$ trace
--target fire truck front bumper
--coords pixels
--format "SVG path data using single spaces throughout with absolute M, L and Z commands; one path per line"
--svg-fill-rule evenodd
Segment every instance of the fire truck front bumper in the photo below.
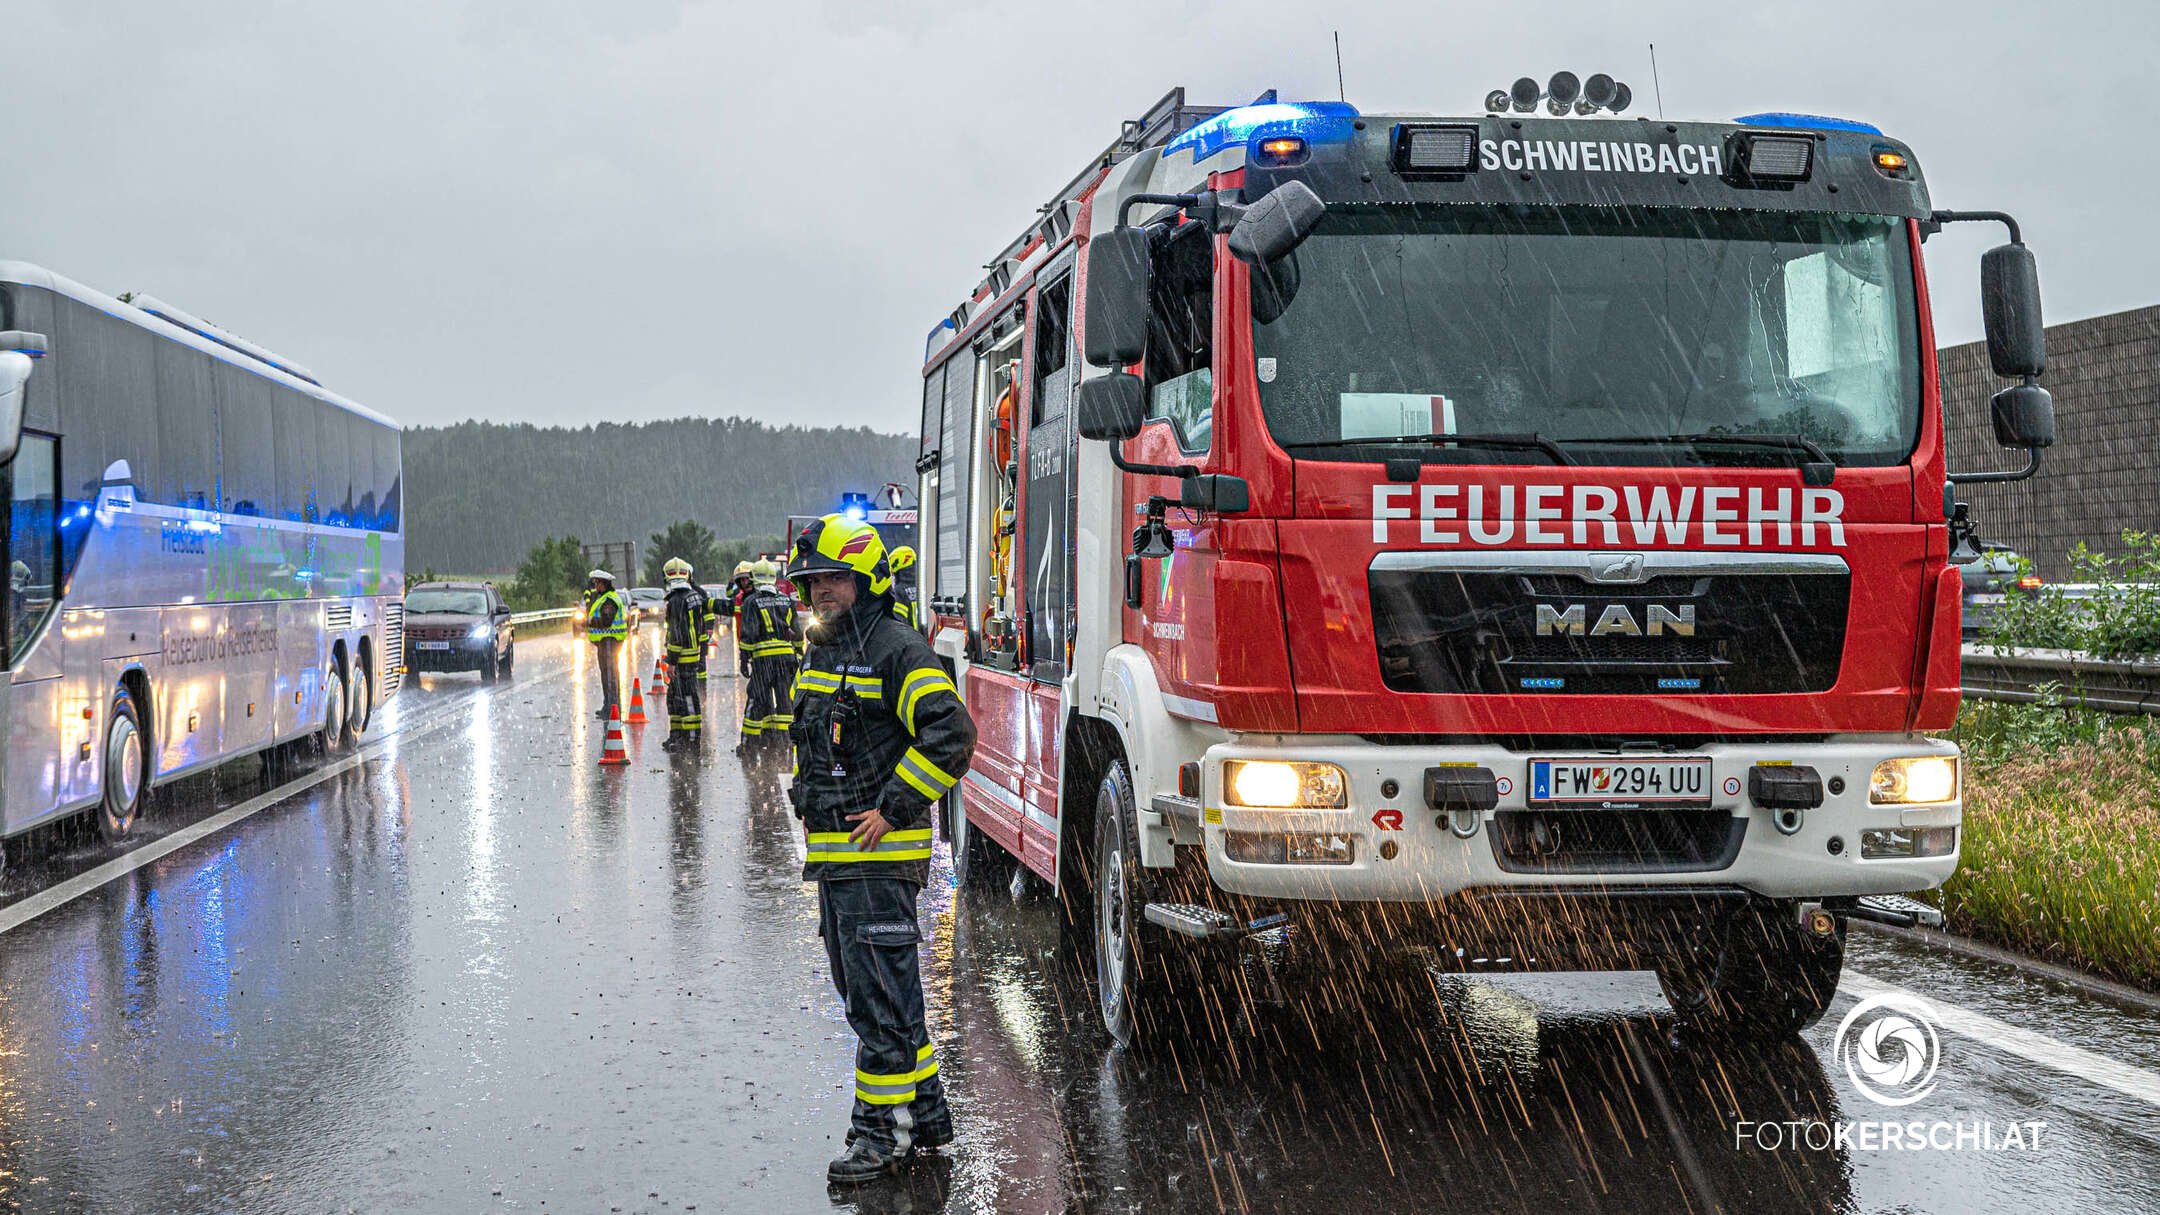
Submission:
M 1199 798 L 1154 800 L 1178 843 L 1203 846 L 1212 881 L 1225 891 L 1273 900 L 1429 901 L 1468 891 L 1514 888 L 1686 888 L 1711 883 L 1772 898 L 1815 898 L 1911 892 L 1939 886 L 1957 868 L 1963 776 L 1957 747 L 1941 740 L 1908 735 L 1848 735 L 1807 743 L 1719 742 L 1684 751 L 1567 748 L 1515 751 L 1496 745 L 1379 745 L 1358 738 L 1241 736 L 1207 750 Z

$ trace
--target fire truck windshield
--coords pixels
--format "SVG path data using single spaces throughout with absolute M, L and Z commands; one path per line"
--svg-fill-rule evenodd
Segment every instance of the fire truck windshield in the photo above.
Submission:
M 1294 297 L 1278 319 L 1254 326 L 1259 390 L 1271 433 L 1294 456 L 1379 462 L 1414 447 L 1427 462 L 1552 463 L 1538 444 L 1421 444 L 1406 435 L 1529 435 L 1562 443 L 1577 463 L 1790 465 L 1806 443 L 1704 443 L 1706 435 L 1762 435 L 1809 441 L 1843 465 L 1894 465 L 1915 447 L 1919 418 L 1918 343 L 1911 261 L 1901 220 L 1861 215 L 1658 209 L 1457 207 L 1337 210 L 1294 255 Z

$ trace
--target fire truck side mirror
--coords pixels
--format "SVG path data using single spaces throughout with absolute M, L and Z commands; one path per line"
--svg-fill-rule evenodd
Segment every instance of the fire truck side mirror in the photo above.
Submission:
M 1326 216 L 1325 203 L 1303 182 L 1290 181 L 1283 183 L 1246 209 L 1228 238 L 1227 247 L 1235 257 L 1253 267 L 1268 267 L 1286 257 L 1308 238 Z
M 1090 240 L 1087 267 L 1088 280 L 1083 345 L 1084 358 L 1093 366 L 1123 368 L 1144 356 L 1152 285 L 1152 262 L 1147 231 L 1138 228 L 1120 227 Z
M 1993 373 L 2003 377 L 2034 377 L 2043 374 L 2046 362 L 2044 329 L 2036 262 L 2030 248 L 2018 242 L 1990 248 L 1981 259 L 1981 282 L 1985 335 Z
M 1999 444 L 2005 448 L 2032 449 L 2051 447 L 2055 440 L 2055 419 L 2051 394 L 2039 385 L 2027 383 L 2010 387 L 1995 394 L 1991 400 L 1992 423 Z
M 1083 438 L 1121 443 L 1139 434 L 1144 420 L 1144 399 L 1141 380 L 1132 374 L 1120 371 L 1084 381 L 1079 388 L 1077 398 L 1078 429 Z

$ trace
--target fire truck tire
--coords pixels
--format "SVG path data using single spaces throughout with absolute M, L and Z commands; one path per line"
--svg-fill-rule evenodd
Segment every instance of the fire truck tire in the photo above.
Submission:
M 1807 937 L 1780 903 L 1757 912 L 1742 913 L 1723 933 L 1722 944 L 1712 939 L 1688 955 L 1660 961 L 1656 970 L 1660 986 L 1676 1014 L 1694 1028 L 1724 1036 L 1774 1039 L 1788 1037 L 1813 1024 L 1823 1015 L 1838 987 L 1844 953 L 1845 924 L 1839 919 L 1835 935 L 1825 940 Z
M 1097 1003 L 1104 1026 L 1115 1045 L 1130 1047 L 1143 1035 L 1152 987 L 1143 910 L 1148 900 L 1149 883 L 1139 858 L 1136 804 L 1125 759 L 1111 759 L 1098 786 L 1095 820 L 1094 895 L 1092 907 Z

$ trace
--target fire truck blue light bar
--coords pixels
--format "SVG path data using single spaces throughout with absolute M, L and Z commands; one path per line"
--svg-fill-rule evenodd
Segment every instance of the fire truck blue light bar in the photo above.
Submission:
M 1348 103 L 1306 102 L 1253 105 L 1228 110 L 1182 133 L 1164 149 L 1165 158 L 1183 149 L 1192 148 L 1195 163 L 1205 160 L 1228 147 L 1247 144 L 1255 140 L 1279 137 L 1300 137 L 1311 143 L 1334 142 L 1349 138 L 1351 131 L 1349 121 L 1358 117 L 1360 112 Z
M 1739 117 L 1734 120 L 1739 126 L 1776 127 L 1813 130 L 1854 132 L 1879 135 L 1884 133 L 1874 125 L 1854 120 L 1823 116 L 1784 112 L 1768 112 Z

